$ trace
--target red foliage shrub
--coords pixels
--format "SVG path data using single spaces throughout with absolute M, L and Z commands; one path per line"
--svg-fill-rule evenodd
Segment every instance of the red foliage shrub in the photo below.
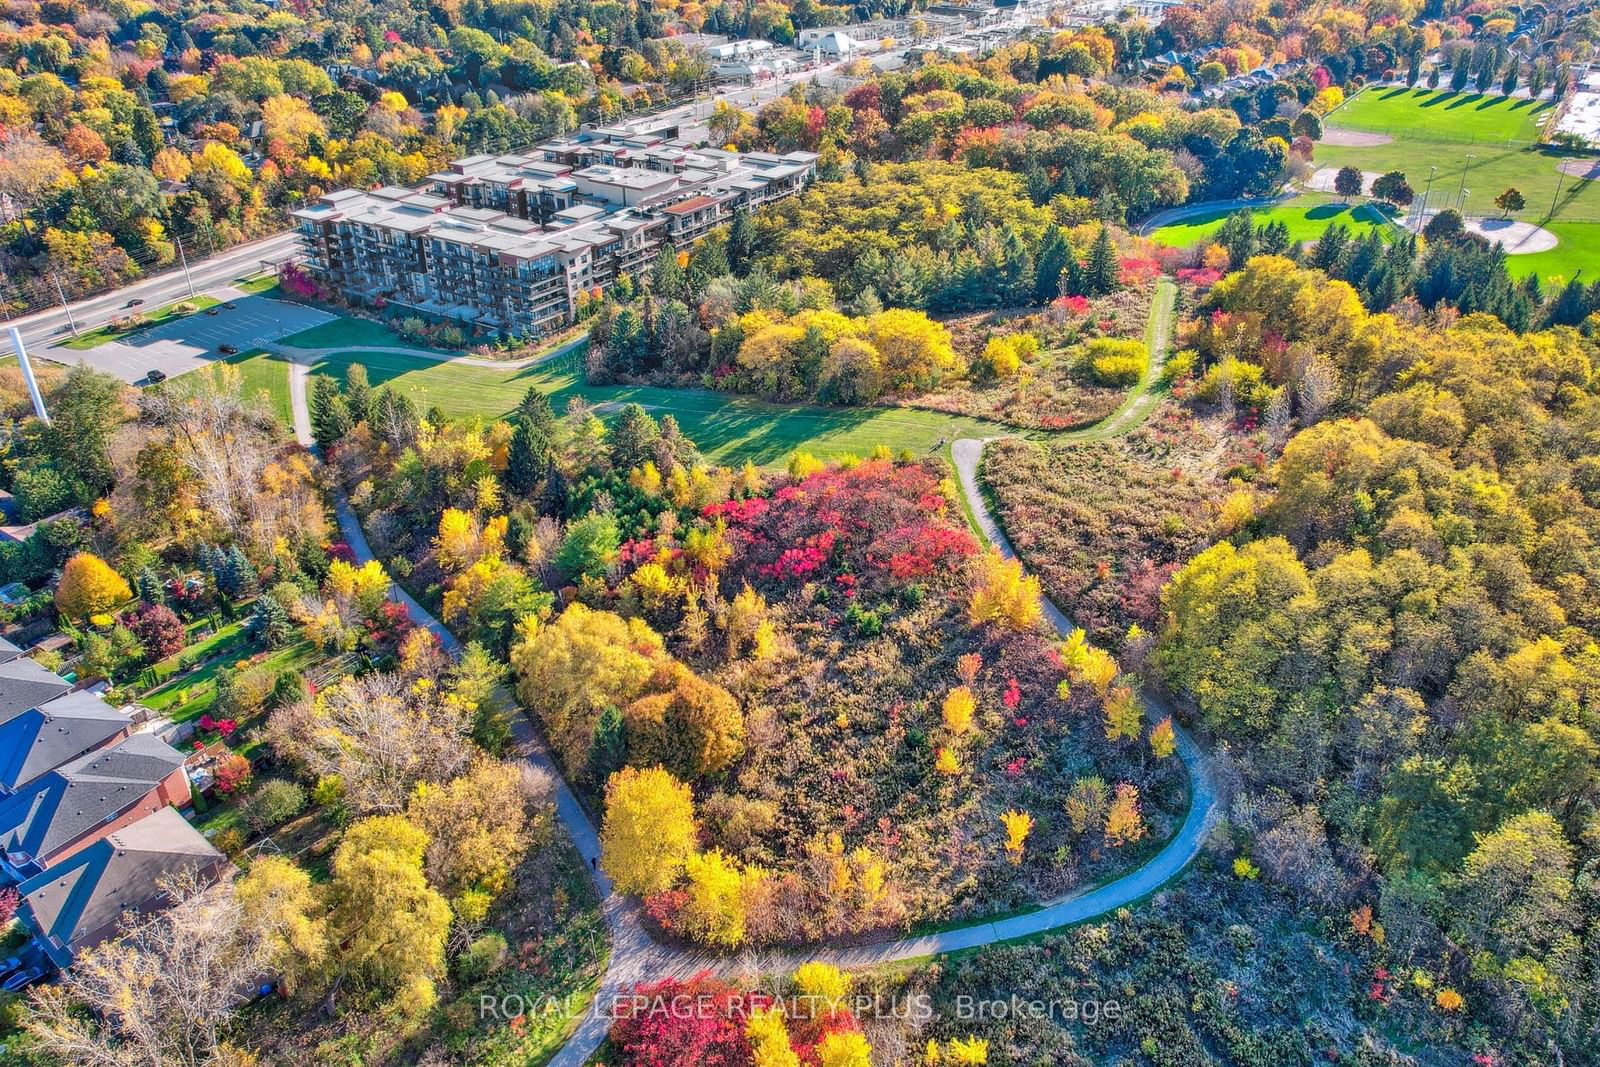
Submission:
M 4 926 L 11 921 L 20 903 L 20 896 L 17 890 L 11 887 L 0 889 L 0 927 Z
M 634 997 L 620 1001 L 609 1037 L 623 1053 L 623 1062 L 636 1067 L 747 1067 L 752 1056 L 743 1028 L 753 1001 L 733 987 L 711 979 L 698 978 L 685 983 L 673 978 L 636 987 Z
M 727 521 L 730 538 L 740 551 L 740 562 L 762 577 L 803 580 L 828 568 L 856 575 L 858 582 L 884 576 L 897 582 L 916 580 L 947 571 L 977 549 L 968 530 L 951 518 L 937 471 L 924 463 L 900 464 L 874 459 L 848 469 L 831 468 L 781 487 L 770 497 L 708 505 L 703 514 Z

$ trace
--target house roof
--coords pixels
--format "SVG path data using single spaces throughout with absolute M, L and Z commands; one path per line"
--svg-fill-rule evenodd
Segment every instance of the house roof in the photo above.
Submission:
M 22 650 L 12 642 L 0 637 L 0 663 L 8 663 L 22 655 Z
M 16 794 L 0 801 L 0 850 L 38 860 L 79 838 L 87 831 L 114 818 L 136 805 L 185 761 L 182 754 L 154 735 L 140 732 L 105 750 L 93 751 L 36 778 Z
M 35 707 L 70 689 L 72 685 L 31 659 L 15 658 L 0 664 L 0 724 L 15 715 Z
M 20 884 L 18 890 L 23 899 L 19 912 L 47 949 L 68 950 L 50 953 L 57 963 L 70 962 L 70 950 L 87 946 L 83 939 L 114 924 L 124 911 L 146 907 L 159 896 L 161 880 L 184 870 L 196 871 L 211 867 L 224 857 L 174 809 L 167 806 L 111 834 Z
M 80 691 L 64 694 L 0 722 L 0 787 L 14 791 L 36 778 L 96 748 L 129 726 L 130 718 L 94 694 Z

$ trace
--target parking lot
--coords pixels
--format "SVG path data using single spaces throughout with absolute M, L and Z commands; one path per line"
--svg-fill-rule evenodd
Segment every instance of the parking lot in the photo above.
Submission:
M 80 361 L 132 383 L 143 383 L 152 369 L 172 377 L 224 357 L 217 349 L 227 343 L 244 352 L 330 320 L 333 316 L 305 306 L 258 296 L 233 298 L 231 310 L 218 305 L 215 316 L 199 312 L 84 351 L 53 347 L 37 354 L 69 366 Z

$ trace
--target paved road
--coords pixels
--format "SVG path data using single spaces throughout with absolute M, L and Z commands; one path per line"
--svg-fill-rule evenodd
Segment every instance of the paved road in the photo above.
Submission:
M 550 1062 L 550 1067 L 583 1067 L 606 1037 L 609 1008 L 640 982 L 715 973 L 751 980 L 762 974 L 788 972 L 804 962 L 822 960 L 851 969 L 983 946 L 1038 934 L 1088 920 L 1138 901 L 1178 875 L 1197 857 L 1217 817 L 1217 790 L 1208 759 L 1186 730 L 1177 729 L 1177 751 L 1189 775 L 1192 801 L 1182 826 L 1161 851 L 1142 867 L 1102 887 L 1050 901 L 1037 910 L 998 921 L 981 923 L 929 935 L 853 946 L 749 952 L 735 958 L 657 944 L 643 928 L 638 904 L 613 892 L 610 881 L 596 868 L 601 849 L 597 829 L 530 728 L 518 731 L 531 748 L 530 760 L 555 782 L 557 817 L 594 873 L 612 942 L 612 958 L 593 1006 L 583 1014 L 573 1035 Z M 984 500 L 977 480 L 984 442 L 966 439 L 954 443 L 953 452 L 959 480 L 979 530 L 1008 557 L 1015 553 Z M 290 363 L 291 399 L 297 436 L 305 444 L 311 440 L 305 362 Z M 1159 293 L 1147 338 L 1156 367 L 1167 345 L 1172 309 L 1170 293 Z M 346 540 L 361 561 L 374 558 L 352 511 L 340 495 L 336 509 Z M 415 621 L 448 636 L 443 624 L 395 587 Z M 1046 598 L 1041 605 L 1052 626 L 1063 636 L 1075 627 L 1069 617 Z M 1159 700 L 1146 696 L 1147 712 L 1157 719 L 1171 713 Z M 1136 395 L 1124 411 L 1148 412 Z M 1122 433 L 1139 419 L 1129 419 L 1117 426 Z M 452 636 L 446 647 L 460 648 Z
M 128 286 L 71 304 L 71 314 L 80 329 L 96 327 L 125 312 L 129 299 L 140 298 L 151 308 L 212 290 L 242 278 L 258 274 L 264 262 L 278 263 L 295 255 L 297 243 L 293 233 L 283 233 L 263 240 L 237 246 L 209 259 L 191 261 L 188 278 L 180 267 L 136 282 Z M 70 336 L 67 313 L 58 307 L 18 318 L 9 324 L 20 327 L 25 342 L 34 348 L 42 348 L 46 343 Z

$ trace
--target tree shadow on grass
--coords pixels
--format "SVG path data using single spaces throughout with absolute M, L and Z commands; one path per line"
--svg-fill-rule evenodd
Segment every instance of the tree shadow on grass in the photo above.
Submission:
M 1350 211 L 1349 205 L 1340 203 L 1324 203 L 1309 209 L 1305 214 L 1305 219 L 1318 221 L 1334 218 Z

